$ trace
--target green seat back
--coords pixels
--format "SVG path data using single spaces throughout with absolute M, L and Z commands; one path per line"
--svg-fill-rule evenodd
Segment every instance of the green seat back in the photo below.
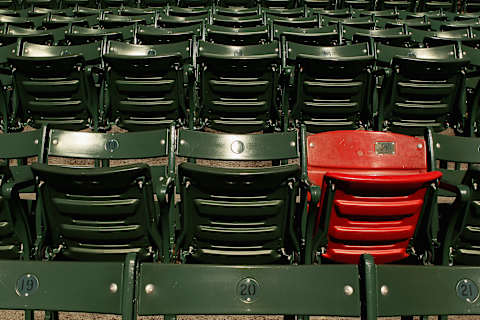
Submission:
M 371 73 L 374 61 L 373 56 L 368 54 L 368 43 L 334 47 L 318 47 L 292 43 L 287 43 L 289 63 L 295 65 L 296 79 L 296 97 L 292 114 L 294 120 L 307 125 L 307 130 L 313 132 L 343 129 L 349 129 L 369 126 L 368 122 L 371 117 L 371 104 L 370 99 L 372 90 L 373 80 Z
M 135 45 L 112 41 L 108 43 L 107 54 L 103 55 L 108 67 L 107 82 L 109 89 L 111 121 L 116 122 L 118 126 L 130 130 L 141 130 L 157 128 L 165 128 L 178 119 L 186 120 L 186 105 L 184 87 L 184 65 L 190 56 L 190 41 L 159 45 Z
M 421 135 L 426 127 L 432 127 L 436 131 L 441 131 L 450 126 L 460 131 L 465 129 L 464 119 L 466 115 L 466 109 L 464 104 L 465 88 L 465 68 L 470 62 L 466 59 L 456 59 L 454 45 L 430 48 L 404 48 L 394 47 L 378 44 L 377 49 L 377 56 L 379 61 L 387 61 L 391 58 L 392 75 L 382 84 L 381 111 L 384 125 L 394 131 L 414 135 Z
M 289 27 L 300 28 L 318 28 L 319 26 L 319 21 L 318 16 L 302 17 L 290 17 L 292 18 L 284 17 L 280 17 L 267 15 L 267 22 L 275 24 Z
M 24 121 L 35 127 L 48 124 L 54 127 L 76 130 L 86 128 L 90 123 L 90 119 L 94 124 L 97 120 L 98 106 L 98 100 L 92 79 L 87 71 L 86 66 L 99 63 L 101 54 L 101 42 L 80 46 L 48 46 L 28 43 L 24 44 L 21 56 L 9 57 L 9 61 L 15 68 L 14 76 L 19 105 L 21 109 L 20 113 Z
M 165 28 L 157 28 L 153 26 L 146 26 L 140 25 L 137 30 L 136 36 L 137 38 L 138 44 L 147 45 L 154 45 L 188 41 L 195 39 L 193 37 L 202 38 L 203 28 L 201 24 L 195 24 L 193 25 L 188 25 L 183 27 Z
M 201 101 L 200 120 L 203 125 L 222 131 L 243 133 L 263 130 L 272 126 L 276 116 L 276 94 L 280 65 L 279 44 L 275 41 L 269 44 L 245 46 L 229 46 L 199 41 L 199 56 L 197 60 L 200 74 L 200 83 Z
M 369 30 L 345 26 L 344 29 L 344 37 L 348 39 L 351 38 L 354 43 L 361 43 L 366 42 L 381 43 L 386 44 L 392 46 L 397 46 L 404 47 L 409 46 L 411 37 L 410 35 L 405 33 L 401 27 L 387 29 Z
M 186 262 L 224 264 L 260 264 L 287 263 L 298 248 L 298 239 L 293 229 L 295 197 L 300 171 L 298 165 L 288 165 L 260 168 L 228 168 L 208 167 L 190 163 L 182 163 L 178 170 L 181 198 L 180 212 L 182 229 L 178 245 Z M 272 134 L 245 135 L 219 134 L 179 130 L 177 155 L 182 157 L 237 161 L 242 160 L 256 161 L 261 160 L 277 160 L 298 157 L 296 132 Z
M 103 40 L 106 38 L 108 40 L 129 41 L 133 39 L 135 30 L 134 26 L 129 26 L 117 28 L 104 29 L 94 28 L 88 28 L 77 26 L 72 26 L 70 32 L 66 33 L 65 36 L 66 41 L 71 45 L 80 45 Z
M 240 17 L 224 16 L 225 15 L 214 14 L 212 18 L 212 24 L 220 26 L 235 28 L 257 27 L 263 25 L 263 17 L 260 15 Z
M 46 129 L 41 130 L 37 130 L 19 133 L 4 133 L 0 135 L 0 143 L 3 147 L 0 151 L 0 157 L 3 161 L 0 164 L 0 184 L 3 188 L 7 182 L 23 182 L 31 181 L 33 186 L 33 175 L 29 166 L 26 165 L 28 158 L 37 158 L 37 161 L 42 162 L 44 157 L 43 150 L 43 144 L 46 138 Z M 32 233 L 31 222 L 25 211 L 23 204 L 20 202 L 18 192 L 33 192 L 33 189 L 13 191 L 10 200 L 0 196 L 0 259 L 30 259 L 32 243 L 35 235 Z M 14 159 L 21 159 L 21 162 L 14 166 L 8 164 Z
M 198 15 L 192 16 L 168 16 L 163 14 L 159 14 L 157 21 L 157 27 L 166 28 L 171 28 L 182 27 L 201 24 L 208 22 L 209 14 Z
M 162 256 L 162 228 L 161 217 L 164 213 L 155 208 L 153 191 L 155 182 L 165 180 L 166 168 L 161 166 L 162 174 L 156 175 L 147 164 L 135 163 L 113 167 L 93 168 L 64 167 L 44 164 L 36 164 L 31 167 L 39 183 L 38 195 L 40 204 L 36 213 L 42 216 L 44 235 L 43 249 L 51 258 L 55 256 L 60 259 L 79 260 L 121 260 L 129 253 L 137 253 L 140 259 L 156 259 Z M 169 140 L 167 129 L 134 133 L 97 133 L 51 130 L 48 148 L 48 156 L 87 159 L 137 159 L 168 156 Z
M 299 28 L 273 24 L 273 35 L 274 39 L 279 40 L 284 37 L 286 41 L 291 42 L 299 43 L 307 45 L 324 46 L 334 46 L 339 44 L 340 36 L 338 31 L 338 27 L 334 25 L 327 26 L 319 28 Z
M 23 206 L 20 202 L 18 193 L 13 193 L 10 199 L 0 196 L 0 260 L 9 259 L 20 259 L 28 260 L 31 254 L 32 242 L 33 235 L 32 235 L 29 221 Z M 0 186 L 4 186 L 8 181 L 13 179 L 13 176 L 9 168 L 6 163 L 2 162 L 0 165 Z
M 235 28 L 216 25 L 208 25 L 206 28 L 206 40 L 213 43 L 228 45 L 238 45 L 242 46 L 247 45 L 251 45 L 264 44 L 270 40 L 270 36 L 269 31 L 267 26 L 248 27 L 240 28 Z
M 478 265 L 480 261 L 480 252 L 479 248 L 480 242 L 480 207 L 478 201 L 478 186 L 480 176 L 478 168 L 480 161 L 480 139 L 445 135 L 435 133 L 429 130 L 426 135 L 430 157 L 430 167 L 434 170 L 439 170 L 443 172 L 442 181 L 453 185 L 464 184 L 471 188 L 472 198 L 468 206 L 464 206 L 459 202 L 452 205 L 445 212 L 441 211 L 441 226 L 442 262 L 467 265 Z M 439 189 L 439 196 L 455 196 L 455 194 Z
M 134 16 L 124 16 L 112 14 L 106 14 L 99 20 L 99 24 L 104 28 L 117 28 L 129 26 L 136 24 L 144 24 L 148 25 L 150 24 L 154 24 L 155 20 L 155 14 L 149 14 Z

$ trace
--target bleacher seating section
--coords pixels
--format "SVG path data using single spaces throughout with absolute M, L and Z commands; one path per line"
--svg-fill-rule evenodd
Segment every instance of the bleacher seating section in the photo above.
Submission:
M 286 319 L 308 320 L 310 315 L 355 316 L 370 320 L 383 316 L 439 316 L 480 314 L 480 190 L 480 2 L 473 0 L 100 0 L 0 0 L 0 309 L 25 310 L 25 319 L 34 320 L 34 310 L 46 310 L 47 320 L 57 320 L 59 311 L 117 314 L 128 320 L 141 316 L 163 315 L 168 320 L 180 314 L 217 314 L 284 315 Z

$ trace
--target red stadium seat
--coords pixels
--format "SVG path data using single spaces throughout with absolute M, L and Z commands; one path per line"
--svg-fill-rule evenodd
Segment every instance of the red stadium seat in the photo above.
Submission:
M 377 263 L 387 263 L 406 259 L 414 250 L 409 250 L 415 243 L 411 241 L 429 218 L 434 193 L 429 190 L 441 176 L 440 172 L 427 172 L 427 155 L 425 143 L 423 139 L 393 133 L 360 131 L 332 131 L 307 137 L 307 171 L 310 182 L 315 185 L 322 186 L 320 200 L 309 212 L 309 227 L 313 236 L 312 251 L 321 252 L 322 258 L 342 263 L 358 263 L 361 254 L 367 253 L 372 255 Z

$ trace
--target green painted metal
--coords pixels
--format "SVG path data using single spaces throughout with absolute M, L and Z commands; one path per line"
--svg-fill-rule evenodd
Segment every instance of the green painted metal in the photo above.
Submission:
M 287 63 L 296 65 L 295 72 L 296 91 L 295 96 L 295 104 L 292 108 L 291 116 L 293 121 L 306 124 L 308 131 L 317 132 L 332 130 L 340 130 L 355 129 L 361 127 L 368 128 L 371 124 L 372 108 L 370 99 L 373 95 L 373 78 L 372 73 L 374 61 L 373 55 L 369 54 L 368 43 L 333 47 L 320 47 L 286 42 Z
M 178 121 L 184 124 L 188 124 L 187 113 L 187 107 L 185 86 L 192 88 L 193 86 L 184 76 L 188 71 L 187 65 L 191 50 L 191 43 L 187 41 L 158 45 L 135 45 L 114 41 L 110 41 L 107 46 L 107 53 L 103 56 L 107 70 L 107 83 L 110 103 L 107 111 L 111 122 L 129 131 L 158 129 L 169 127 L 172 122 Z
M 480 222 L 477 217 L 478 207 L 477 203 L 478 193 L 475 186 L 479 180 L 478 170 L 476 166 L 480 161 L 479 145 L 480 139 L 448 136 L 433 133 L 429 129 L 425 137 L 430 154 L 429 165 L 432 169 L 439 169 L 443 174 L 440 186 L 444 188 L 438 191 L 439 195 L 456 197 L 455 203 L 451 207 L 439 206 L 441 219 L 439 238 L 441 245 L 438 260 L 443 265 L 451 264 L 476 265 L 478 261 L 478 251 L 476 247 L 478 237 L 477 232 Z M 455 162 L 454 166 L 449 168 L 447 162 Z M 468 166 L 467 170 L 461 168 L 462 163 Z
M 27 43 L 23 45 L 22 55 L 8 58 L 9 62 L 15 67 L 14 75 L 15 79 L 16 93 L 15 99 L 19 102 L 20 111 L 19 112 L 23 122 L 28 122 L 35 127 L 39 127 L 44 124 L 60 128 L 78 130 L 91 125 L 95 131 L 98 127 L 99 102 L 90 71 L 87 67 L 101 62 L 101 43 L 94 43 L 78 46 L 50 46 Z
M 283 36 L 286 41 L 300 43 L 307 45 L 329 46 L 333 46 L 339 44 L 341 39 L 340 34 L 336 25 L 326 26 L 319 28 L 300 28 L 288 26 L 273 24 L 273 37 L 278 40 L 281 40 Z
M 292 27 L 297 28 L 306 28 L 304 29 L 313 28 L 318 28 L 320 25 L 319 20 L 317 16 L 303 17 L 280 17 L 268 15 L 266 17 L 267 23 L 271 23 L 275 25 L 280 25 Z
M 37 156 L 41 158 L 43 157 L 43 143 L 45 140 L 47 132 L 45 127 L 41 129 L 18 133 L 0 134 L 0 145 L 5 146 L 9 146 L 0 149 L 0 159 L 13 159 L 33 157 Z M 39 161 L 43 161 L 40 158 Z
M 477 287 L 480 286 L 480 275 L 478 267 L 452 267 L 430 266 L 409 266 L 377 265 L 377 283 L 376 287 L 378 299 L 378 316 L 419 315 L 428 315 L 435 314 L 439 315 L 472 314 L 480 314 L 480 305 L 478 299 L 472 303 L 468 302 L 460 296 L 457 295 L 457 286 L 465 279 L 473 280 Z
M 287 263 L 299 255 L 299 239 L 294 230 L 296 221 L 295 212 L 295 198 L 300 172 L 298 165 L 288 165 L 259 168 L 219 168 L 202 166 L 191 163 L 184 163 L 179 166 L 178 173 L 181 194 L 180 217 L 181 232 L 178 237 L 176 247 L 180 249 L 180 256 L 183 261 L 198 263 L 243 264 L 258 264 Z M 177 155 L 189 158 L 198 158 L 220 160 L 280 160 L 296 158 L 298 154 L 296 132 L 255 135 L 212 134 L 188 130 L 179 130 Z
M 280 314 L 360 316 L 360 294 L 357 265 L 291 266 L 249 266 L 165 265 L 145 263 L 140 266 L 140 276 L 138 284 L 138 315 L 176 314 Z M 248 295 L 249 286 L 241 287 L 240 281 L 247 278 L 255 279 L 258 285 L 255 294 Z M 351 296 L 344 293 L 349 291 L 351 286 Z M 254 292 L 250 285 L 250 293 Z M 251 301 L 246 300 L 250 297 Z
M 355 43 L 369 42 L 382 43 L 387 45 L 396 46 L 408 46 L 411 39 L 410 35 L 405 33 L 402 27 L 396 27 L 387 29 L 369 30 L 351 27 L 349 26 L 344 26 L 343 30 L 343 34 L 345 38 L 350 39 Z
M 123 159 L 159 157 L 166 157 L 168 154 L 168 147 L 169 143 L 167 130 L 159 130 L 139 132 L 117 133 L 102 133 L 80 132 L 68 131 L 54 129 L 50 131 L 50 136 L 48 148 L 48 155 L 52 156 L 82 158 L 97 159 Z
M 178 132 L 178 144 L 177 155 L 183 157 L 188 157 L 204 159 L 229 160 L 248 160 L 253 161 L 290 159 L 298 157 L 297 135 L 296 132 L 290 132 L 270 134 L 255 135 L 227 134 L 218 134 L 180 129 Z
M 112 14 L 104 14 L 104 16 L 99 20 L 99 24 L 105 28 L 116 28 L 128 26 L 136 24 L 147 24 L 147 25 L 155 23 L 155 14 L 149 14 L 134 16 L 124 16 Z
M 363 301 L 362 308 L 362 320 L 372 320 L 377 319 L 377 302 L 378 298 L 377 287 L 377 266 L 375 265 L 373 257 L 369 255 L 362 255 L 360 259 L 359 265 L 361 286 Z
M 259 11 L 258 7 L 255 7 L 255 3 L 254 5 L 238 7 L 236 6 L 228 6 L 221 2 L 237 1 L 235 0 L 221 0 L 220 2 L 220 6 L 215 6 L 213 9 L 215 13 L 220 14 L 226 16 L 248 16 L 257 15 Z M 242 1 L 242 4 L 246 2 Z
M 15 43 L 20 39 L 23 41 L 40 44 L 54 44 L 54 37 L 53 32 L 45 30 L 37 30 L 10 25 L 4 34 L 0 34 L 0 40 L 2 43 L 2 45 L 6 45 L 10 44 Z M 62 28 L 64 34 L 66 29 Z
M 432 26 L 431 22 L 423 18 L 400 19 L 380 18 L 375 18 L 376 24 L 381 27 L 391 28 L 392 27 L 405 27 L 409 30 L 412 28 L 424 30 L 431 30 Z
M 157 26 L 164 28 L 172 28 L 185 26 L 202 24 L 208 22 L 209 14 L 190 16 L 169 16 L 160 14 L 157 19 Z
M 203 33 L 203 26 L 200 24 L 195 24 L 186 26 L 173 28 L 159 28 L 152 26 L 147 26 L 139 25 L 137 31 L 136 36 L 139 44 L 148 45 L 154 45 L 185 41 L 192 40 L 196 37 L 197 38 L 201 38 Z
M 261 15 L 249 16 L 240 17 L 230 16 L 225 16 L 217 14 L 212 15 L 212 24 L 215 25 L 228 27 L 237 28 L 254 27 L 263 25 L 263 18 Z
M 389 64 L 392 70 L 383 81 L 379 105 L 379 115 L 377 125 L 378 130 L 386 129 L 411 135 L 422 135 L 426 127 L 430 127 L 437 131 L 441 131 L 450 126 L 459 131 L 465 130 L 467 111 L 466 105 L 465 72 L 469 63 L 468 59 L 456 57 L 455 45 L 430 48 L 402 48 L 377 44 L 377 58 L 379 62 Z M 421 87 L 415 85 L 418 80 L 424 81 Z
M 23 260 L 29 260 L 31 255 L 32 243 L 33 234 L 31 230 L 28 217 L 22 204 L 19 197 L 19 190 L 33 184 L 33 175 L 23 180 L 18 179 L 14 181 L 12 173 L 7 165 L 3 161 L 0 165 L 0 187 L 3 189 L 0 197 L 0 259 Z
M 173 201 L 174 159 L 169 159 L 169 165 L 173 166 L 168 173 L 166 166 L 150 167 L 145 164 L 134 164 L 115 167 L 93 168 L 71 168 L 45 165 L 34 165 L 33 172 L 40 181 L 44 181 L 39 191 L 37 211 L 38 248 L 47 248 L 47 255 L 51 258 L 60 255 L 69 259 L 80 260 L 84 259 L 117 260 L 128 253 L 138 253 L 140 259 L 160 260 L 169 252 L 170 233 L 169 208 Z M 172 152 L 168 130 L 147 131 L 111 134 L 66 131 L 53 129 L 50 133 L 48 155 L 52 156 L 97 159 L 134 159 L 171 156 Z M 157 196 L 158 204 L 154 203 L 154 192 Z M 76 181 L 71 184 L 65 185 L 64 181 Z
M 4 309 L 25 309 L 69 311 L 83 312 L 81 311 L 114 314 L 122 314 L 122 293 L 126 285 L 123 278 L 123 262 L 101 262 L 88 263 L 80 262 L 52 262 L 28 261 L 10 261 L 0 260 L 0 307 Z M 21 289 L 22 283 L 19 279 L 23 276 L 29 274 L 38 278 L 38 288 L 33 291 L 27 291 L 28 296 L 17 294 L 16 289 Z M 112 284 L 116 284 L 116 292 L 111 292 Z M 22 285 L 34 287 L 32 283 L 26 282 Z
M 128 26 L 117 28 L 106 29 L 94 28 L 89 28 L 78 26 L 72 26 L 70 32 L 65 34 L 65 38 L 69 44 L 74 45 L 79 45 L 102 40 L 106 38 L 108 40 L 117 40 L 128 41 L 134 38 L 135 26 Z
M 209 7 L 199 6 L 195 7 L 195 6 L 184 7 L 172 5 L 167 8 L 168 15 L 173 16 L 186 17 L 203 16 L 210 13 L 210 9 Z
M 210 42 L 221 44 L 230 45 L 253 45 L 265 43 L 270 40 L 270 34 L 267 26 L 259 26 L 239 28 L 234 28 L 225 26 L 215 25 L 208 25 L 206 28 L 206 40 Z
M 197 67 L 200 74 L 200 89 L 199 124 L 221 131 L 237 133 L 244 133 L 257 131 L 272 130 L 278 117 L 277 92 L 280 64 L 280 52 L 279 43 L 275 41 L 267 44 L 244 46 L 234 46 L 215 44 L 199 40 L 198 49 Z
M 41 185 L 37 194 L 42 203 L 36 207 L 36 215 L 43 217 L 41 224 L 42 235 L 41 243 L 37 243 L 37 252 L 44 252 L 48 259 L 61 258 L 70 260 L 105 261 L 119 260 L 129 253 L 136 253 L 141 260 L 154 260 L 163 259 L 163 236 L 161 232 L 160 217 L 163 213 L 155 209 L 152 178 L 149 166 L 145 164 L 136 164 L 119 166 L 108 168 L 71 168 L 41 164 L 32 164 L 32 171 Z M 64 182 L 71 181 L 70 185 Z

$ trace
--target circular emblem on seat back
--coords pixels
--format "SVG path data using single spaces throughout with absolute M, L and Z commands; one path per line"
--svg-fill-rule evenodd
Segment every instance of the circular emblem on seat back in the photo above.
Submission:
M 240 280 L 237 284 L 236 293 L 240 300 L 245 303 L 250 303 L 254 302 L 258 299 L 259 295 L 260 288 L 259 284 L 256 279 L 248 277 Z
M 27 297 L 34 293 L 39 287 L 39 281 L 37 277 L 35 275 L 31 274 L 25 274 L 18 278 L 16 285 L 16 291 L 17 295 Z
M 109 139 L 111 140 L 107 140 L 105 144 L 105 150 L 109 152 L 113 152 L 119 148 L 119 143 L 118 141 L 114 139 Z
M 239 154 L 243 152 L 245 148 L 243 142 L 242 142 L 238 140 L 232 142 L 231 147 L 232 152 L 236 154 Z
M 463 279 L 459 281 L 458 280 L 456 287 L 457 296 L 463 300 L 469 303 L 473 303 L 478 299 L 479 295 L 479 290 L 476 284 L 472 280 L 468 279 Z

